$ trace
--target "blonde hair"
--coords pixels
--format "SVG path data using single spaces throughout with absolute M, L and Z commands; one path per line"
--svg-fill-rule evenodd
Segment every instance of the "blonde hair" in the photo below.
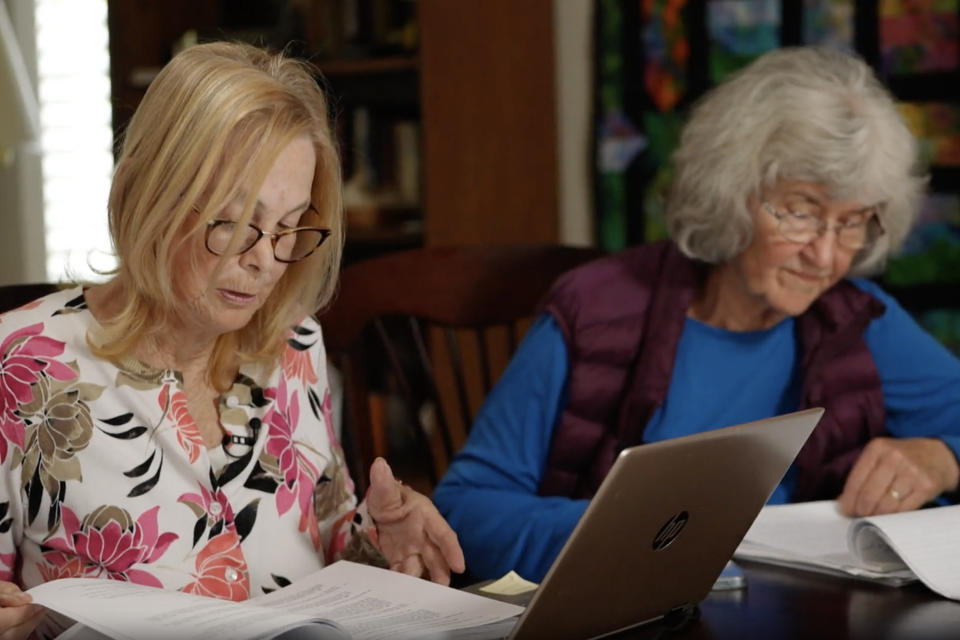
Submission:
M 834 50 L 810 47 L 778 49 L 764 55 L 707 94 L 692 112 L 673 158 L 674 178 L 666 201 L 666 217 L 671 237 L 687 256 L 713 264 L 723 263 L 743 251 L 752 239 L 753 220 L 746 202 L 781 179 L 809 181 L 825 185 L 832 197 L 875 205 L 886 233 L 872 246 L 856 255 L 850 272 L 862 276 L 881 269 L 889 252 L 902 244 L 910 228 L 927 181 L 918 170 L 916 144 L 890 96 L 868 66 L 857 57 Z
M 220 391 L 228 387 L 240 362 L 278 360 L 291 325 L 331 299 L 335 289 L 344 237 L 339 156 L 329 124 L 326 101 L 313 67 L 305 62 L 243 44 L 219 42 L 193 46 L 176 55 L 155 78 L 126 129 L 122 152 L 115 172 L 109 199 L 109 227 L 118 265 L 115 274 L 123 298 L 121 311 L 104 324 L 103 331 L 87 339 L 96 354 L 108 358 L 129 356 L 138 343 L 164 329 L 176 316 L 179 302 L 173 287 L 173 259 L 178 249 L 231 201 L 244 197 L 242 223 L 250 220 L 259 188 L 280 152 L 297 136 L 308 135 L 316 153 L 316 165 L 311 192 L 312 204 L 332 233 L 328 240 L 308 258 L 289 266 L 269 297 L 244 328 L 218 337 L 208 372 L 210 380 Z

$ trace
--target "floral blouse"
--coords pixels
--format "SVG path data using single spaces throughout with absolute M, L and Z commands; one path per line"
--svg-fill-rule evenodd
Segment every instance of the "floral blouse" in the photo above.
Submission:
M 368 519 L 359 513 L 341 449 L 333 434 L 324 348 L 319 325 L 309 317 L 291 331 L 281 365 L 270 372 L 259 366 L 242 366 L 232 388 L 219 398 L 221 426 L 236 442 L 207 449 L 189 412 L 179 372 L 149 368 L 136 360 L 114 363 L 93 356 L 86 343 L 87 330 L 96 324 L 80 288 L 58 292 L 0 316 L 0 580 L 17 582 L 25 588 L 60 577 L 104 577 L 240 601 L 278 588 L 323 566 L 348 547 L 368 551 L 373 533 Z

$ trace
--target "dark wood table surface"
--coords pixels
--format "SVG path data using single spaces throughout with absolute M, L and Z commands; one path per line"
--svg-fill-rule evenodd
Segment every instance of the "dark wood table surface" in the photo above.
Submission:
M 700 619 L 675 632 L 654 628 L 637 629 L 611 636 L 618 639 L 637 638 L 719 639 L 789 639 L 838 638 L 864 640 L 918 640 L 947 638 L 960 639 L 960 603 L 939 596 L 918 583 L 899 588 L 890 587 L 849 579 L 755 563 L 738 563 L 743 567 L 748 586 L 741 590 L 711 593 L 700 605 Z

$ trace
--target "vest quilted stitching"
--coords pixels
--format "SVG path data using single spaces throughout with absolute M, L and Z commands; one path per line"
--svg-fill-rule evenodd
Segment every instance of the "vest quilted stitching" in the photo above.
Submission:
M 568 349 L 568 406 L 559 416 L 539 493 L 586 499 L 594 494 L 622 448 L 641 443 L 644 429 L 655 411 L 665 400 L 686 312 L 707 273 L 707 266 L 685 258 L 670 242 L 640 246 L 585 265 L 562 276 L 545 299 L 544 310 L 552 314 L 561 328 Z M 885 434 L 885 413 L 879 376 L 862 334 L 871 320 L 884 312 L 883 303 L 843 280 L 817 299 L 796 321 L 803 371 L 801 408 L 823 406 L 827 412 L 796 459 L 798 476 L 794 499 L 801 500 L 832 498 L 839 494 L 850 468 L 869 438 Z

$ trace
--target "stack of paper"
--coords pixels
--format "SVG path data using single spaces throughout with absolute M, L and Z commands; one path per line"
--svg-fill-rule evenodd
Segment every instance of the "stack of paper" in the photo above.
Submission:
M 169 638 L 216 640 L 251 640 L 277 637 L 378 639 L 447 637 L 451 638 L 501 637 L 509 632 L 523 608 L 382 569 L 348 562 L 338 562 L 271 594 L 238 603 L 111 580 L 69 578 L 45 583 L 28 590 L 35 602 L 55 610 L 98 632 L 92 635 L 72 628 L 73 639 L 108 636 L 117 640 L 165 640 Z
M 854 519 L 842 515 L 834 501 L 815 502 L 764 507 L 734 555 L 738 558 L 856 577 L 897 586 L 919 579 L 931 589 L 949 598 L 960 599 L 960 505 Z

